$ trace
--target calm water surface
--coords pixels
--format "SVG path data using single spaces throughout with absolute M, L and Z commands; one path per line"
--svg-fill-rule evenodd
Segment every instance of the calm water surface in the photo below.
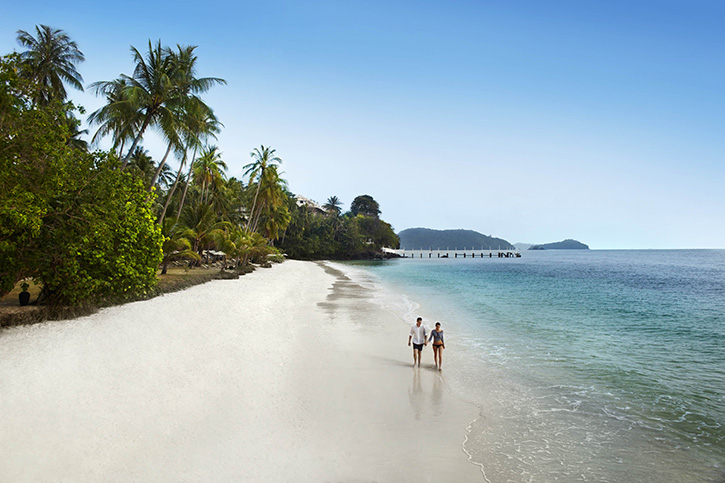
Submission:
M 470 426 L 464 447 L 490 481 L 600 481 L 604 482 L 725 481 L 725 250 L 677 250 L 669 251 L 525 251 L 521 259 L 410 259 L 345 265 L 353 276 L 377 285 L 380 302 L 409 322 L 419 313 L 431 323 L 440 319 L 449 339 L 443 377 L 453 393 L 480 406 L 482 416 Z

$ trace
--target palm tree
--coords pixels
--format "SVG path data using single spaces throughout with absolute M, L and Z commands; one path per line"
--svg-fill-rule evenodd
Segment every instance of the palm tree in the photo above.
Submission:
M 246 228 L 249 230 L 254 216 L 262 178 L 269 167 L 275 166 L 279 166 L 282 162 L 281 158 L 275 156 L 276 150 L 261 145 L 261 148 L 255 148 L 250 154 L 254 161 L 244 166 L 245 172 L 244 174 L 249 176 L 249 185 L 252 185 L 255 180 L 257 180 L 257 188 Z
M 230 231 L 229 236 L 234 243 L 233 247 L 229 246 L 227 248 L 233 248 L 232 255 L 237 261 L 240 257 L 242 261 L 237 263 L 242 266 L 246 266 L 250 260 L 260 259 L 272 252 L 266 239 L 258 233 L 249 231 L 242 228 L 237 228 Z
M 188 131 L 183 125 L 188 122 L 194 124 L 196 112 L 208 112 L 212 110 L 194 93 L 207 90 L 216 82 L 224 83 L 223 79 L 197 79 L 196 74 L 196 65 L 199 58 L 193 53 L 197 46 L 182 46 L 177 44 L 177 52 L 169 50 L 168 54 L 172 60 L 174 80 L 184 100 L 175 116 L 176 125 L 162 126 L 164 134 L 168 141 L 168 149 L 159 167 L 159 173 L 173 145 L 177 148 L 176 152 L 183 154 L 185 150 L 184 134 Z M 199 87 L 199 81 L 208 83 L 207 87 Z
M 89 134 L 87 129 L 79 130 L 80 122 L 71 112 L 67 112 L 65 118 L 66 123 L 68 130 L 68 135 L 66 141 L 67 146 L 84 151 L 88 151 L 88 143 L 79 136 Z
M 269 165 L 262 176 L 259 181 L 257 191 L 258 199 L 256 211 L 252 217 L 251 231 L 256 231 L 263 215 L 265 221 L 264 225 L 265 231 L 270 241 L 276 239 L 279 228 L 285 229 L 289 221 L 289 214 L 286 202 L 287 196 L 285 191 L 286 185 L 286 181 L 280 178 L 278 171 L 278 167 L 274 165 Z
M 193 146 L 193 153 L 186 178 L 186 181 L 179 206 L 177 216 L 179 216 L 182 211 L 191 179 L 195 161 L 197 149 L 202 146 L 202 141 L 206 140 L 210 137 L 216 138 L 216 133 L 218 133 L 223 125 L 216 117 L 211 109 L 205 110 L 201 110 L 201 106 L 197 104 L 191 104 L 186 112 L 187 118 L 184 124 L 185 128 L 185 137 L 187 141 L 187 146 Z
M 190 149 L 193 147 L 192 162 L 196 155 L 196 151 L 200 147 L 202 138 L 211 137 L 216 137 L 214 133 L 219 132 L 221 124 L 214 115 L 213 111 L 203 103 L 192 102 L 187 105 L 183 112 L 184 117 L 183 121 L 180 125 L 180 135 L 183 141 L 181 149 L 177 149 L 176 155 L 181 159 L 179 168 L 173 185 L 169 191 L 159 222 L 163 220 L 171 200 L 182 178 L 182 170 L 185 166 Z M 188 186 L 188 181 L 192 175 L 193 161 L 186 177 L 185 187 L 179 207 L 179 212 L 178 217 L 182 209 Z
M 163 157 L 155 173 L 154 173 L 147 189 L 150 193 L 155 188 L 156 183 L 164 168 L 169 169 L 166 160 L 174 147 L 178 153 L 183 150 L 183 146 L 182 141 L 179 135 L 179 126 L 178 128 L 179 120 L 178 119 L 173 119 L 171 124 L 163 126 L 162 129 L 163 136 L 167 143 L 167 148 Z
M 335 217 L 339 217 L 341 213 L 342 209 L 342 203 L 337 196 L 331 196 L 323 206 L 326 211 Z
M 155 46 L 149 40 L 148 51 L 145 57 L 134 46 L 131 49 L 136 65 L 133 76 L 121 75 L 121 79 L 126 85 L 123 98 L 114 102 L 114 110 L 118 112 L 133 112 L 132 116 L 126 120 L 127 124 L 138 124 L 132 144 L 122 162 L 122 170 L 126 166 L 128 160 L 149 126 L 159 127 L 170 143 L 176 142 L 176 135 L 180 116 L 185 106 L 196 94 L 205 92 L 215 84 L 226 84 L 225 80 L 218 78 L 197 78 L 194 74 L 196 56 L 190 55 L 196 47 L 179 48 L 180 52 L 186 50 L 183 60 L 167 48 L 161 46 L 161 41 L 157 42 Z M 113 91 L 115 81 L 102 81 L 92 84 L 98 93 Z M 104 118 L 98 110 L 92 116 Z
M 193 182 L 201 187 L 201 198 L 202 202 L 207 202 L 209 197 L 209 193 L 213 187 L 218 186 L 224 178 L 223 171 L 227 171 L 227 166 L 221 158 L 221 154 L 218 150 L 218 146 L 208 146 L 196 161 L 193 168 Z
M 247 233 L 246 242 L 243 248 L 243 252 L 244 256 L 242 265 L 246 265 L 249 260 L 261 259 L 270 253 L 270 248 L 267 242 L 268 241 L 257 232 Z
M 265 210 L 262 227 L 263 227 L 265 237 L 269 239 L 272 246 L 275 240 L 279 238 L 279 233 L 287 228 L 291 220 L 291 215 L 286 204 L 282 204 L 281 206 L 271 207 Z
M 191 249 L 191 244 L 188 237 L 193 234 L 179 224 L 177 218 L 167 218 L 162 225 L 162 235 L 164 236 L 163 251 L 162 270 L 161 274 L 167 274 L 168 263 L 172 261 L 185 259 L 200 260 L 199 255 Z
M 148 152 L 149 151 L 138 145 L 132 154 L 128 165 L 129 169 L 133 168 L 139 171 L 139 175 L 144 181 L 144 185 L 150 182 L 152 176 L 155 169 L 155 164 L 152 158 Z
M 222 230 L 230 227 L 229 223 L 224 221 L 220 221 L 209 205 L 202 203 L 198 203 L 188 207 L 182 214 L 180 221 L 181 225 L 192 244 L 192 249 L 197 253 L 201 253 L 214 242 Z
M 113 128 L 128 132 L 128 125 L 138 125 L 130 148 L 122 160 L 122 169 L 124 169 L 149 125 L 163 124 L 168 125 L 173 114 L 169 107 L 180 101 L 174 97 L 174 87 L 170 78 L 172 66 L 166 49 L 162 49 L 160 41 L 153 47 L 149 40 L 149 51 L 146 58 L 132 45 L 131 49 L 136 63 L 134 74 L 130 77 L 123 73 L 119 79 L 112 81 L 101 81 L 91 84 L 97 94 L 104 93 L 110 103 L 90 115 L 89 121 L 93 120 L 121 122 L 121 126 L 108 126 L 105 130 Z
M 106 104 L 88 116 L 88 122 L 91 126 L 98 123 L 99 127 L 91 141 L 96 146 L 102 138 L 110 134 L 113 139 L 112 150 L 117 153 L 120 159 L 124 150 L 124 146 L 127 141 L 132 141 L 135 137 L 134 133 L 140 129 L 139 118 L 134 107 L 128 98 L 128 84 L 122 77 L 116 80 L 105 82 L 97 82 L 90 85 L 97 96 L 102 95 L 106 97 Z
M 155 185 L 159 188 L 164 188 L 168 189 L 172 182 L 175 178 L 176 174 L 173 170 L 167 163 L 157 168 L 156 173 L 156 181 Z
M 36 26 L 36 37 L 24 30 L 17 30 L 17 41 L 24 47 L 29 48 L 21 56 L 24 75 L 36 83 L 38 87 L 32 101 L 34 105 L 41 104 L 47 104 L 50 100 L 55 99 L 62 101 L 66 99 L 67 95 L 64 85 L 66 83 L 79 90 L 83 91 L 83 79 L 76 69 L 76 64 L 84 61 L 85 57 L 76 44 L 66 33 L 59 29 L 54 29 L 45 25 Z
M 221 196 L 215 197 L 214 202 L 220 201 L 214 206 L 219 212 L 223 212 L 227 220 L 239 226 L 243 225 L 245 220 L 243 210 L 246 204 L 245 201 L 246 196 L 244 182 L 231 176 L 224 184 Z

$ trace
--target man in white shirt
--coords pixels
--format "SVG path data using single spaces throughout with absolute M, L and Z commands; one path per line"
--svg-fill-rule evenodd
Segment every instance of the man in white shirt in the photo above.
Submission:
M 413 366 L 417 365 L 420 367 L 421 358 L 423 346 L 427 344 L 426 338 L 427 336 L 427 329 L 422 323 L 422 318 L 418 317 L 415 325 L 411 329 L 408 344 L 410 347 L 412 339 L 413 347 L 413 352 L 414 362 Z

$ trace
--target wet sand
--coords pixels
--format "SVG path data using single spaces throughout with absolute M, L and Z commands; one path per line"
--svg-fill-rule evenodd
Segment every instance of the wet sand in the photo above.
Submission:
M 454 398 L 446 388 L 445 374 L 434 370 L 431 349 L 424 351 L 423 368 L 413 368 L 406 324 L 370 302 L 368 291 L 324 264 L 289 261 L 232 281 L 216 281 L 151 300 L 107 309 L 90 317 L 3 330 L 0 339 L 0 481 L 484 481 L 480 468 L 468 462 L 462 447 L 468 424 L 479 415 L 477 408 Z

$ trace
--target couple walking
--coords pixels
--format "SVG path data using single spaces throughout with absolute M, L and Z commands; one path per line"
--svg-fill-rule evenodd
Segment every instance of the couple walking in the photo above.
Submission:
M 438 370 L 441 370 L 442 362 L 442 352 L 445 347 L 443 332 L 440 322 L 436 322 L 435 329 L 431 331 L 429 337 L 427 329 L 422 323 L 422 318 L 418 317 L 415 324 L 411 329 L 408 344 L 410 346 L 412 340 L 413 346 L 413 353 L 414 361 L 413 366 L 420 366 L 422 351 L 424 345 L 433 340 L 433 347 L 435 363 Z

